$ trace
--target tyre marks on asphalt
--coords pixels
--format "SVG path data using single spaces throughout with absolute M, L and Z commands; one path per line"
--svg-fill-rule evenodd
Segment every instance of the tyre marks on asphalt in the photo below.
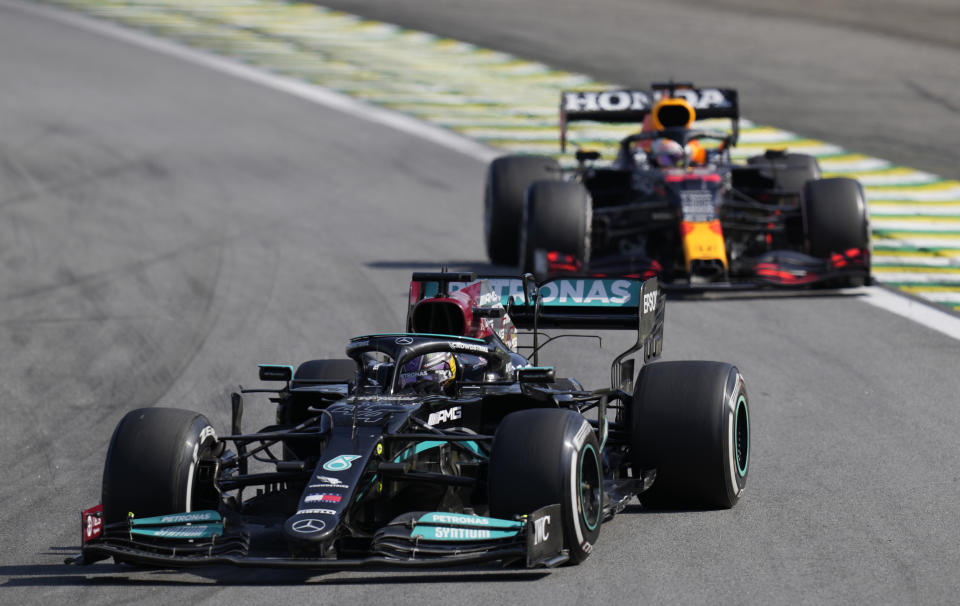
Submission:
M 489 49 L 308 4 L 259 0 L 53 0 L 52 2 L 245 61 L 262 68 L 290 76 L 406 114 L 508 152 L 559 155 L 557 115 L 559 92 L 566 89 L 604 89 L 612 85 Z M 863 182 L 870 205 L 874 255 L 874 273 L 881 282 L 956 311 L 960 311 L 960 182 L 859 154 L 830 143 L 744 120 L 735 158 L 741 159 L 773 147 L 817 155 L 826 176 L 851 176 Z M 627 133 L 622 126 L 585 123 L 571 130 L 571 139 L 611 157 L 616 139 Z

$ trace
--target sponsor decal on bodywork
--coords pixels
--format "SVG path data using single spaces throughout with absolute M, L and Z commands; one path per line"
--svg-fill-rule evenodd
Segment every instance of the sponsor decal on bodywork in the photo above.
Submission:
M 349 469 L 351 466 L 353 461 L 360 458 L 360 455 L 338 455 L 338 456 L 325 462 L 323 465 L 323 469 L 329 471 L 343 471 Z
M 547 515 L 533 521 L 534 533 L 534 537 L 533 541 L 534 545 L 539 545 L 549 540 L 549 529 L 551 521 L 551 516 Z
M 201 522 L 219 521 L 221 517 L 216 511 L 199 511 L 197 512 L 192 512 L 160 516 L 155 518 L 135 519 L 134 524 L 138 523 L 143 524 L 181 524 Z
M 223 524 L 200 524 L 198 525 L 192 525 L 178 526 L 163 528 L 132 528 L 129 533 L 136 535 L 149 536 L 157 538 L 182 539 L 190 539 L 209 538 L 223 534 Z
M 448 409 L 430 413 L 426 424 L 432 426 L 448 422 L 448 421 L 461 419 L 462 414 L 462 410 L 461 406 L 455 406 Z
M 291 525 L 291 529 L 295 532 L 305 534 L 310 534 L 320 532 L 326 528 L 326 524 L 323 520 L 312 518 L 308 518 L 304 519 L 298 520 Z
M 481 354 L 485 354 L 490 352 L 490 346 L 484 345 L 452 341 L 449 346 L 453 350 L 478 353 Z
M 319 494 L 312 494 L 308 495 L 304 500 L 305 503 L 319 502 L 338 503 L 343 499 L 340 495 L 325 493 L 321 493 Z
M 467 541 L 510 538 L 517 535 L 524 526 L 523 522 L 478 516 L 470 514 L 461 514 L 438 512 L 431 512 L 420 517 L 411 533 L 411 537 L 418 537 L 428 540 L 453 541 Z
M 82 528 L 82 542 L 86 543 L 88 541 L 101 536 L 103 528 L 103 507 L 101 503 L 91 508 L 85 510 L 81 512 Z
M 566 306 L 637 307 L 639 302 L 640 283 L 634 280 L 620 279 L 588 279 L 558 279 L 545 283 L 540 287 L 541 305 L 550 306 Z M 500 298 L 503 305 L 508 305 L 512 298 L 515 303 L 523 303 L 525 299 L 522 280 L 508 278 L 487 280 L 494 291 Z M 430 283 L 423 289 L 427 297 L 436 293 L 436 283 Z M 449 288 L 455 291 L 471 284 L 462 282 L 450 282 Z
M 427 540 L 452 541 L 468 541 L 501 539 L 513 537 L 518 534 L 519 530 L 496 530 L 481 528 L 467 528 L 436 526 L 419 526 L 411 533 L 411 537 L 420 537 Z
M 632 112 L 649 110 L 655 102 L 664 96 L 664 91 L 654 91 L 652 95 L 648 91 L 626 90 L 611 90 L 607 91 L 572 91 L 563 93 L 564 112 Z M 692 89 L 688 88 L 679 88 L 673 92 L 675 97 L 682 98 L 695 108 L 701 110 L 711 108 L 727 108 L 733 105 L 722 90 L 713 88 Z
M 681 190 L 679 193 L 682 212 L 684 220 L 694 222 L 702 222 L 711 221 L 717 218 L 716 207 L 715 192 L 708 190 Z

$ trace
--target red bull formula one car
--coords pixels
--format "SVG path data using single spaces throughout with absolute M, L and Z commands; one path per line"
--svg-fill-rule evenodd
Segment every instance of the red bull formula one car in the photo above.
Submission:
M 346 359 L 308 361 L 299 366 L 261 365 L 260 380 L 279 382 L 280 388 L 244 390 L 232 395 L 232 422 L 228 435 L 216 432 L 203 414 L 178 409 L 149 408 L 130 411 L 115 428 L 105 459 L 101 503 L 82 512 L 83 553 L 69 562 L 86 565 L 112 557 L 115 562 L 161 567 L 224 565 L 310 569 L 461 565 L 494 560 L 526 567 L 550 567 L 587 558 L 597 543 L 602 524 L 637 496 L 647 507 L 732 507 L 742 495 L 749 469 L 749 407 L 744 380 L 735 366 L 718 362 L 648 362 L 660 355 L 665 302 L 656 279 L 558 279 L 537 284 L 529 274 L 523 279 L 477 279 L 473 274 L 414 274 L 406 333 L 362 335 L 346 344 Z M 613 361 L 611 386 L 592 391 L 539 362 L 547 328 L 620 329 L 636 332 L 636 343 Z M 241 429 L 246 398 L 265 395 L 276 405 L 276 423 L 251 433 Z
M 737 143 L 739 114 L 736 90 L 696 88 L 689 84 L 654 84 L 651 91 L 564 92 L 561 99 L 561 146 L 565 148 L 568 122 L 583 121 L 643 124 L 642 130 L 621 140 L 613 163 L 600 167 L 598 152 L 577 150 L 577 167 L 566 176 L 556 160 L 541 156 L 505 156 L 494 160 L 488 168 L 485 198 L 485 236 L 489 259 L 497 264 L 518 266 L 539 276 L 569 274 L 659 276 L 665 288 L 716 289 L 767 286 L 858 285 L 870 282 L 869 217 L 863 190 L 858 181 L 846 178 L 823 178 L 816 157 L 773 149 L 748 159 L 745 165 L 732 164 L 729 150 Z M 696 129 L 692 125 L 697 118 L 730 118 L 731 132 Z

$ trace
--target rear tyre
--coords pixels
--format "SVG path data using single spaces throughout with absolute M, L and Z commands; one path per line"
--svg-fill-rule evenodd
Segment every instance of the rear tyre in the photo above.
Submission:
M 529 514 L 543 506 L 561 503 L 564 546 L 569 551 L 571 563 L 579 563 L 588 557 L 599 535 L 602 512 L 603 477 L 599 445 L 591 425 L 580 415 L 572 411 L 555 409 L 532 409 L 511 413 L 502 420 L 495 434 L 489 468 L 489 491 L 491 515 L 508 519 L 515 515 Z
M 788 153 L 781 155 L 769 155 L 755 156 L 748 159 L 748 165 L 759 168 L 766 168 L 767 175 L 774 180 L 774 187 L 781 190 L 797 192 L 801 191 L 807 181 L 820 179 L 822 174 L 817 159 L 812 155 L 793 153 Z
M 520 253 L 519 245 L 526 188 L 535 181 L 549 179 L 558 179 L 561 173 L 559 163 L 552 158 L 544 156 L 505 156 L 494 160 L 488 168 L 485 192 L 484 213 L 484 236 L 489 258 L 494 264 L 517 266 Z
M 748 397 L 743 379 L 737 368 L 727 363 L 700 361 L 659 362 L 644 366 L 639 376 L 630 410 L 631 420 L 632 459 L 635 476 L 639 470 L 657 469 L 653 487 L 639 495 L 640 502 L 651 508 L 719 507 L 729 508 L 735 505 L 744 490 L 748 474 L 750 449 Z
M 591 199 L 585 187 L 578 183 L 558 181 L 539 181 L 529 187 L 523 220 L 524 227 L 521 237 L 522 272 L 532 272 L 544 278 L 546 273 L 546 259 L 538 256 L 538 251 L 554 251 L 573 256 L 584 264 L 589 262 L 592 210 Z
M 128 412 L 116 427 L 109 446 L 103 474 L 102 495 L 105 522 L 109 524 L 126 520 L 130 511 L 137 517 L 144 517 L 192 511 L 202 488 L 197 483 L 197 462 L 205 455 L 209 455 L 217 443 L 215 432 L 205 416 L 188 410 L 165 408 L 145 408 Z

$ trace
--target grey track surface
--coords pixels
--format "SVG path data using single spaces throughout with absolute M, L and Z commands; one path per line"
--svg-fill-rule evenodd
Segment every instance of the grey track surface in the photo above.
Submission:
M 499 49 L 620 84 L 643 86 L 668 79 L 739 88 L 742 112 L 751 119 L 843 145 L 849 149 L 960 179 L 960 3 L 951 0 L 634 0 L 329 0 L 318 3 Z
M 140 406 L 179 406 L 205 412 L 219 429 L 227 427 L 227 394 L 238 382 L 254 383 L 255 363 L 341 355 L 343 341 L 353 333 L 400 328 L 408 274 L 446 261 L 483 269 L 479 223 L 463 227 L 463 217 L 478 219 L 483 168 L 476 161 L 244 82 L 0 5 L 0 368 L 0 504 L 0 603 L 441 603 L 954 603 L 960 586 L 958 507 L 960 484 L 958 342 L 843 295 L 669 302 L 665 358 L 718 359 L 736 362 L 747 377 L 752 407 L 753 453 L 748 493 L 731 511 L 647 513 L 634 507 L 604 526 L 596 552 L 585 564 L 544 574 L 483 569 L 453 572 L 306 575 L 224 570 L 170 574 L 103 565 L 81 570 L 59 563 L 78 548 L 78 510 L 98 501 L 101 468 L 110 432 L 125 411 Z M 566 344 L 556 353 L 559 368 L 599 385 L 624 336 L 606 338 L 603 351 Z M 580 52 L 594 61 L 621 51 L 596 31 L 595 45 Z M 270 420 L 267 402 L 248 409 L 249 427 Z M 784 74 L 780 86 L 797 86 Z

